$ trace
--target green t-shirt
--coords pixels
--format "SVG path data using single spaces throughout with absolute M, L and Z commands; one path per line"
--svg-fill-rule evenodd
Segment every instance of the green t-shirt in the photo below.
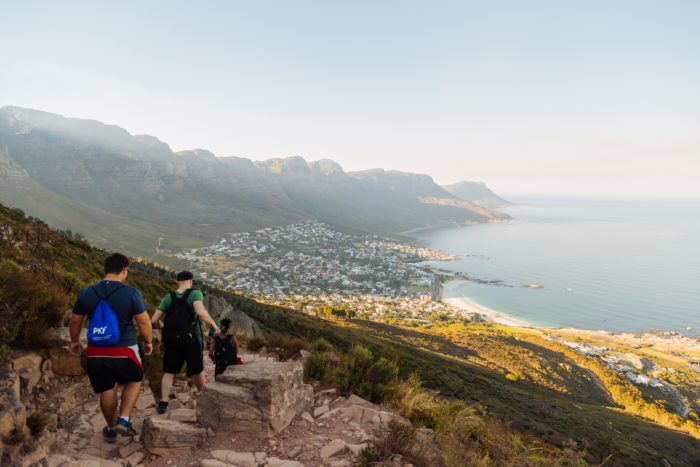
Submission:
M 197 338 L 201 343 L 202 337 L 201 325 L 199 317 L 194 310 L 194 303 L 197 301 L 203 301 L 203 295 L 201 291 L 197 289 L 192 289 L 188 297 L 187 302 L 193 312 L 195 317 L 195 321 Z M 164 313 L 172 303 L 171 296 L 170 294 L 167 294 L 162 300 L 157 309 Z M 182 293 L 175 291 L 177 298 L 182 298 L 182 297 L 186 291 Z

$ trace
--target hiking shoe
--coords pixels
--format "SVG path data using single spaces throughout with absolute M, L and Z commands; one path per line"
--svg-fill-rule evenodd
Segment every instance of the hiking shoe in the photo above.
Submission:
M 168 402 L 162 400 L 158 402 L 157 409 L 157 413 L 160 414 L 164 414 L 167 410 L 168 406 Z
M 119 418 L 113 431 L 115 431 L 123 436 L 133 437 L 137 435 L 137 433 L 130 421 L 127 421 L 122 418 Z
M 110 443 L 116 443 L 117 434 L 114 429 L 112 429 L 107 426 L 105 426 L 103 430 L 103 438 L 105 442 Z

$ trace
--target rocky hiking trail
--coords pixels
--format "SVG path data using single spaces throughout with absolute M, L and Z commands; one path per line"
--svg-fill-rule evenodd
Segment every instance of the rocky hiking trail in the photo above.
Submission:
M 377 429 L 394 419 L 410 423 L 391 412 L 354 395 L 347 398 L 339 396 L 333 388 L 314 393 L 311 386 L 302 382 L 302 361 L 281 362 L 265 353 L 250 353 L 241 348 L 244 365 L 230 367 L 215 382 L 213 362 L 205 355 L 206 387 L 199 393 L 180 377 L 176 378 L 167 413 L 159 416 L 155 409 L 156 401 L 146 381 L 130 418 L 139 435 L 133 438 L 118 436 L 116 444 L 105 443 L 102 433 L 105 422 L 100 410 L 98 396 L 92 393 L 86 376 L 58 377 L 48 370 L 34 391 L 41 393 L 33 399 L 53 408 L 55 413 L 33 452 L 25 455 L 10 452 L 11 465 L 38 465 L 50 467 L 189 466 L 289 467 L 314 466 L 344 467 L 354 465 L 358 454 L 372 438 Z M 431 430 L 417 430 L 420 442 L 435 451 Z M 397 456 L 389 465 L 410 465 Z

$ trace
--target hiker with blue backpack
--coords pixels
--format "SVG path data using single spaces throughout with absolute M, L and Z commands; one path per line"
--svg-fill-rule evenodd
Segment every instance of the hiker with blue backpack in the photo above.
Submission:
M 137 434 L 130 420 L 130 414 L 139 396 L 143 375 L 143 366 L 140 358 L 134 320 L 138 326 L 143 342 L 143 355 L 150 355 L 152 351 L 152 328 L 147 311 L 147 306 L 140 292 L 124 283 L 128 274 L 129 258 L 120 253 L 113 253 L 106 258 L 104 264 L 105 275 L 103 280 L 82 290 L 74 305 L 70 322 L 71 354 L 81 357 L 83 350 L 80 335 L 84 320 L 88 316 L 89 322 L 87 335 L 88 345 L 85 351 L 87 358 L 87 372 L 93 390 L 100 395 L 100 406 L 107 424 L 103 430 L 104 441 L 111 443 L 116 442 L 117 433 L 131 437 Z M 123 386 L 120 405 L 117 390 L 119 386 Z
M 201 326 L 201 321 L 205 321 L 218 333 L 218 327 L 203 305 L 203 292 L 192 288 L 194 280 L 193 274 L 188 271 L 180 271 L 176 277 L 176 289 L 165 296 L 151 320 L 153 327 L 160 328 L 163 319 L 162 342 L 164 347 L 163 358 L 163 375 L 161 383 L 161 399 L 157 406 L 157 412 L 162 414 L 167 411 L 169 394 L 173 384 L 174 376 L 181 371 L 183 363 L 187 362 L 187 376 L 192 377 L 198 390 L 202 389 L 206 382 L 203 363 L 203 340 Z

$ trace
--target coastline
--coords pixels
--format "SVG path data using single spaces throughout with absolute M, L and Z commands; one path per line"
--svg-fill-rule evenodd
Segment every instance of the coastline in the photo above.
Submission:
M 521 327 L 536 328 L 538 327 L 522 320 L 504 315 L 496 311 L 481 305 L 473 301 L 466 297 L 458 296 L 455 292 L 460 286 L 471 283 L 469 280 L 458 279 L 456 280 L 451 280 L 443 284 L 442 296 L 441 301 L 456 308 L 460 309 L 469 313 L 475 313 L 486 316 L 491 320 L 497 323 L 513 327 Z
M 496 323 L 515 328 L 526 328 L 543 333 L 552 333 L 556 335 L 569 335 L 581 338 L 612 342 L 633 346 L 647 345 L 666 352 L 700 352 L 700 338 L 680 334 L 662 335 L 647 333 L 618 332 L 606 330 L 580 329 L 569 327 L 555 327 L 537 326 L 519 319 L 507 316 L 479 304 L 467 298 L 456 295 L 456 290 L 461 286 L 473 282 L 462 279 L 454 279 L 443 284 L 443 293 L 442 302 L 469 313 L 475 313 L 485 316 L 490 320 Z

